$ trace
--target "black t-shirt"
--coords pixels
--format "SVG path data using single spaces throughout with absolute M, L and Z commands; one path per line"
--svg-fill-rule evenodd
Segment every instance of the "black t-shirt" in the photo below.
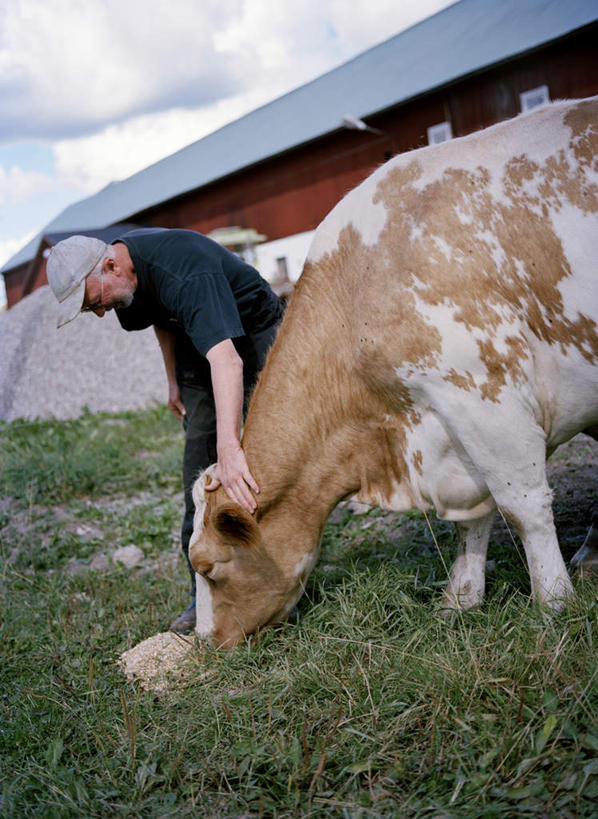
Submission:
M 124 330 L 140 330 L 155 324 L 179 337 L 185 336 L 191 340 L 196 350 L 203 356 L 216 344 L 226 339 L 259 333 L 279 320 L 282 310 L 279 299 L 256 270 L 241 259 L 204 235 L 190 230 L 147 228 L 127 232 L 112 243 L 121 242 L 126 245 L 132 260 L 138 283 L 131 307 L 115 311 Z

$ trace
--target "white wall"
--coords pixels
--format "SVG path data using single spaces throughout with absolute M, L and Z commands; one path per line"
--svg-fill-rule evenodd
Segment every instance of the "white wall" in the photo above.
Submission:
M 257 256 L 257 267 L 262 276 L 271 282 L 277 278 L 277 259 L 283 257 L 287 259 L 287 267 L 290 280 L 294 282 L 299 278 L 314 232 L 313 230 L 257 245 L 255 249 Z

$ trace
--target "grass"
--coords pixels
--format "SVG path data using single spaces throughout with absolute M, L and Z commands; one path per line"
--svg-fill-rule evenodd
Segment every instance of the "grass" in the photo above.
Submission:
M 172 486 L 178 480 L 181 445 L 174 420 L 167 417 L 161 407 L 142 412 L 130 412 L 117 415 L 83 413 L 77 420 L 0 423 L 0 440 L 2 444 L 0 483 L 0 493 L 35 503 L 39 500 L 44 503 L 70 501 L 73 496 L 97 495 L 115 491 L 131 491 L 144 488 L 148 483 L 153 487 Z
M 122 651 L 162 629 L 186 603 L 186 570 L 176 552 L 182 502 L 178 484 L 182 441 L 179 426 L 162 410 L 112 415 L 84 415 L 76 421 L 3 424 L 0 428 L 1 623 L 0 628 L 0 815 L 10 817 L 325 817 L 585 817 L 595 816 L 598 802 L 598 608 L 595 579 L 576 580 L 577 598 L 560 615 L 547 615 L 529 603 L 527 573 L 520 553 L 500 527 L 493 536 L 488 601 L 482 609 L 443 619 L 435 608 L 454 546 L 450 526 L 430 519 L 441 553 L 421 514 L 396 517 L 376 511 L 358 517 L 338 510 L 326 527 L 321 558 L 293 622 L 228 652 L 198 647 L 191 662 L 191 681 L 157 697 L 127 682 L 115 662 Z M 131 571 L 109 562 L 103 570 L 93 570 L 93 557 L 132 542 L 143 550 L 144 561 Z

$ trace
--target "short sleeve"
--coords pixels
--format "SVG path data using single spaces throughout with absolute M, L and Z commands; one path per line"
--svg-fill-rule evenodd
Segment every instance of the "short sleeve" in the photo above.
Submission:
M 177 301 L 177 316 L 187 334 L 198 351 L 204 356 L 215 344 L 229 338 L 235 338 L 245 334 L 231 287 L 225 276 L 220 273 L 197 273 L 186 278 L 179 291 Z

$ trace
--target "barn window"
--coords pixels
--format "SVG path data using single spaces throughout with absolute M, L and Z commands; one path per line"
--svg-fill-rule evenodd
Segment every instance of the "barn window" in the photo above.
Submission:
M 452 132 L 451 123 L 448 121 L 444 121 L 427 128 L 428 143 L 431 145 L 437 144 L 452 139 Z
M 550 102 L 550 98 L 548 86 L 543 85 L 536 88 L 525 91 L 520 94 L 521 111 L 525 112 L 547 104 Z
M 288 269 L 287 256 L 276 258 L 276 262 L 277 270 L 276 274 L 277 276 L 277 281 L 285 281 L 289 279 Z

